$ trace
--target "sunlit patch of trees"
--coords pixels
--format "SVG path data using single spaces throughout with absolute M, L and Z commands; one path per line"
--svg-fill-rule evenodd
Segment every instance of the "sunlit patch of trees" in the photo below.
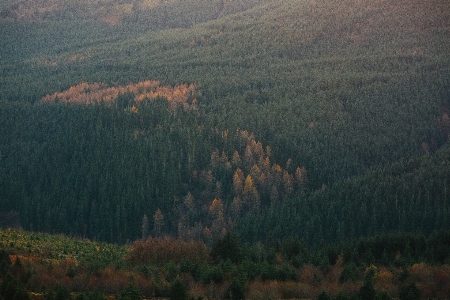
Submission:
M 120 100 L 121 95 L 129 94 L 133 95 L 132 99 L 125 100 L 134 100 L 137 104 L 147 99 L 155 99 L 159 97 L 165 97 L 169 102 L 171 107 L 175 108 L 180 105 L 187 109 L 190 105 L 187 101 L 196 93 L 196 84 L 183 84 L 172 87 L 168 86 L 161 86 L 159 81 L 146 80 L 135 84 L 129 84 L 125 86 L 109 87 L 100 83 L 88 83 L 84 82 L 72 87 L 67 90 L 60 92 L 56 92 L 51 95 L 44 96 L 40 102 L 43 103 L 66 103 L 89 104 L 102 102 L 109 103 L 115 103 Z M 129 102 L 124 104 L 128 106 Z M 196 101 L 193 102 L 195 106 Z

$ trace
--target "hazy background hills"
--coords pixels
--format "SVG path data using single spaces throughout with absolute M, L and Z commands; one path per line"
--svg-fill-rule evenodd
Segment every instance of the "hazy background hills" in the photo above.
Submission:
M 165 217 L 161 228 L 150 222 L 154 234 L 163 234 L 208 238 L 204 228 L 217 230 L 213 236 L 234 228 L 248 241 L 264 240 L 270 232 L 280 238 L 296 235 L 311 244 L 391 231 L 427 232 L 449 226 L 449 192 L 448 149 L 450 101 L 449 4 L 442 0 L 418 1 L 385 0 L 366 1 L 91 1 L 7 1 L 0 6 L 1 62 L 1 183 L 4 188 L 0 197 L 5 211 L 19 211 L 22 225 L 28 229 L 59 232 L 118 242 L 140 237 L 142 215 L 153 216 L 159 207 Z M 115 110 L 107 106 L 42 105 L 37 103 L 46 95 L 64 91 L 85 82 L 116 87 L 156 79 L 164 86 L 196 84 L 196 94 L 187 100 L 190 106 L 195 97 L 196 110 L 172 112 L 160 101 L 139 105 L 131 95 L 122 95 Z M 249 188 L 236 192 L 234 176 L 238 168 L 253 179 L 258 198 Z M 297 165 L 307 171 L 307 184 L 294 184 Z M 261 157 L 270 159 L 270 166 L 278 165 L 280 176 L 268 176 L 276 171 L 264 171 Z M 183 215 L 179 208 L 192 200 L 190 215 Z M 231 163 L 235 150 L 243 158 L 242 165 Z M 218 210 L 210 209 L 215 199 L 221 201 Z M 224 165 L 215 166 L 216 152 Z M 131 111 L 132 105 L 138 107 L 137 115 Z M 243 159 L 249 146 L 248 162 Z M 256 150 L 259 141 L 264 151 Z

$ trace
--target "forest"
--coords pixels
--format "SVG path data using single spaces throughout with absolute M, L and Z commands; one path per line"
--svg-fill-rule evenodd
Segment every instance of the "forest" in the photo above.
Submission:
M 168 296 L 171 284 L 180 283 L 192 297 L 223 298 L 231 287 L 242 292 L 238 298 L 262 298 L 255 291 L 297 289 L 290 295 L 275 291 L 271 298 L 293 298 L 358 297 L 361 287 L 374 283 L 379 297 L 399 298 L 402 286 L 418 289 L 425 298 L 448 298 L 450 291 L 437 291 L 422 274 L 446 273 L 442 282 L 448 282 L 450 210 L 450 38 L 450 12 L 445 0 L 376 0 L 369 3 L 353 0 L 338 1 L 254 0 L 227 1 L 161 0 L 38 0 L 11 0 L 0 3 L 0 228 L 22 229 L 25 235 L 43 234 L 64 235 L 63 244 L 86 240 L 120 248 L 123 253 L 97 268 L 118 278 L 140 273 L 152 288 L 145 292 L 144 283 L 131 282 L 143 297 Z M 2 278 L 1 296 L 9 281 L 18 280 L 28 291 L 41 292 L 41 286 L 80 293 L 86 288 L 117 296 L 126 289 L 125 280 L 113 290 L 90 284 L 86 263 L 76 271 L 83 274 L 83 288 L 64 281 L 64 274 L 47 282 L 22 280 L 16 275 Z M 34 277 L 42 277 L 30 255 L 36 254 L 42 262 L 57 256 L 45 253 L 45 246 L 16 248 L 6 237 L 0 241 L 7 267 L 22 255 Z M 390 289 L 376 282 L 385 267 L 392 281 Z M 335 279 L 353 268 L 353 284 Z M 207 284 L 216 284 L 219 294 L 207 293 Z M 219 252 L 232 247 L 239 248 L 238 255 Z M 167 249 L 179 246 L 187 251 L 175 254 Z M 210 259 L 203 263 L 189 251 Z M 125 273 L 115 274 L 112 265 Z

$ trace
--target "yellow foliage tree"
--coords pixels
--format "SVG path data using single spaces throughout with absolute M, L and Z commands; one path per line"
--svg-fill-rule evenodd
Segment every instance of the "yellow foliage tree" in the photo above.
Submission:
M 209 213 L 212 218 L 216 218 L 221 212 L 223 215 L 224 208 L 223 203 L 220 199 L 214 198 L 209 208 Z
M 260 197 L 258 192 L 255 186 L 252 178 L 250 174 L 246 177 L 243 192 L 244 200 L 249 204 L 252 209 L 259 209 L 260 203 Z
M 241 157 L 240 156 L 238 152 L 239 151 L 234 151 L 232 158 L 232 162 L 233 166 L 240 167 L 242 163 Z
M 295 179 L 298 186 L 299 190 L 303 190 L 306 188 L 307 178 L 307 172 L 305 167 L 297 167 L 296 171 L 295 172 Z

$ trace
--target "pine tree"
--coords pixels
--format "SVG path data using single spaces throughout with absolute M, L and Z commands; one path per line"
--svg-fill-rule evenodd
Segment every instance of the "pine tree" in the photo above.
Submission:
M 188 299 L 189 295 L 186 288 L 181 282 L 180 280 L 176 279 L 172 284 L 170 288 L 169 295 L 169 299 L 172 300 L 184 300 Z
M 142 219 L 142 241 L 143 241 L 147 238 L 148 234 L 149 226 L 148 219 L 146 215 L 145 213 Z
M 164 216 L 159 208 L 158 208 L 153 217 L 154 223 L 154 229 L 155 233 L 157 236 L 161 235 L 161 231 L 163 226 L 164 226 Z

